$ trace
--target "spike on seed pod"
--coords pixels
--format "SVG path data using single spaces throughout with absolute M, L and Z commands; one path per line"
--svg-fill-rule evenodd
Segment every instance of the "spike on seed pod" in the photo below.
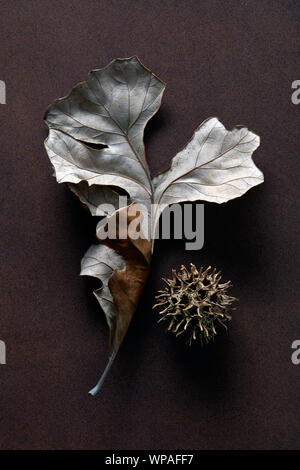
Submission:
M 166 331 L 172 331 L 177 336 L 185 337 L 187 345 L 191 345 L 194 340 L 199 339 L 202 344 L 207 343 L 214 338 L 217 333 L 217 328 L 219 324 L 227 329 L 227 323 L 232 319 L 228 312 L 231 305 L 237 299 L 227 295 L 227 289 L 231 286 L 231 282 L 221 283 L 221 274 L 209 266 L 205 271 L 202 267 L 198 271 L 194 264 L 190 263 L 190 272 L 183 264 L 178 272 L 174 269 L 172 271 L 172 279 L 162 279 L 166 284 L 165 288 L 159 291 L 155 298 L 157 302 L 152 308 L 160 308 L 159 314 L 161 317 L 158 322 L 165 321 L 169 323 Z

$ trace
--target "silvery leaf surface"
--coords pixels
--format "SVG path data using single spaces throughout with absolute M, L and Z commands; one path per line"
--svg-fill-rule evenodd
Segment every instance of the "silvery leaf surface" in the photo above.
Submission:
M 116 311 L 113 298 L 108 285 L 109 280 L 112 274 L 115 269 L 124 269 L 126 263 L 124 259 L 114 250 L 104 245 L 99 244 L 97 245 L 92 245 L 85 254 L 81 262 L 81 276 L 90 276 L 98 278 L 102 282 L 102 286 L 93 292 L 105 314 L 110 331 L 114 331 L 114 326 L 116 319 Z
M 158 205 L 154 214 L 153 223 L 155 228 L 160 215 L 164 208 L 172 204 L 187 201 L 206 201 L 218 203 L 223 203 L 242 195 L 251 188 L 263 182 L 263 173 L 257 168 L 252 159 L 252 154 L 259 145 L 260 141 L 259 136 L 245 128 L 236 128 L 231 131 L 226 130 L 222 123 L 216 118 L 210 118 L 202 123 L 195 132 L 192 138 L 183 150 L 178 153 L 173 159 L 170 168 L 153 179 L 154 193 L 154 202 Z
M 56 101 L 48 109 L 45 115 L 45 120 L 50 130 L 49 135 L 45 142 L 46 149 L 55 171 L 57 182 L 79 183 L 84 180 L 90 185 L 114 185 L 126 190 L 133 201 L 146 206 L 150 212 L 152 187 L 149 169 L 146 160 L 143 139 L 144 128 L 149 120 L 159 109 L 165 85 L 156 76 L 143 66 L 136 57 L 126 59 L 116 59 L 103 69 L 90 72 L 87 81 L 76 85 L 68 96 Z M 98 149 L 97 145 L 106 147 Z M 94 149 L 88 145 L 94 145 Z
M 106 149 L 100 150 L 92 150 L 82 143 L 58 130 L 54 129 L 50 129 L 48 137 L 45 142 L 45 146 L 50 160 L 55 170 L 55 174 L 56 178 L 59 183 L 72 183 L 77 184 L 83 181 L 88 183 L 88 185 L 101 186 L 94 190 L 102 191 L 102 185 L 117 186 L 127 191 L 131 198 L 137 202 L 141 202 L 146 206 L 150 205 L 151 197 L 151 189 L 147 188 L 146 177 L 144 172 L 136 161 L 120 155 L 111 155 Z
M 90 211 L 93 216 L 109 216 L 116 210 L 127 205 L 131 203 L 130 198 L 124 195 L 121 199 L 118 193 L 110 187 L 106 186 L 98 186 L 94 185 L 90 186 L 84 181 L 77 184 L 71 183 L 68 185 L 71 191 L 75 193 L 83 204 L 88 207 Z

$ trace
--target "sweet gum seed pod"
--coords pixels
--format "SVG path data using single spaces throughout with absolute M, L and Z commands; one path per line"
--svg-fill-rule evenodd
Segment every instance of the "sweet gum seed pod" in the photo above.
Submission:
M 200 268 L 198 271 L 194 264 L 190 263 L 190 271 L 184 266 L 177 272 L 173 269 L 171 279 L 162 278 L 167 286 L 162 290 L 158 291 L 158 295 L 155 298 L 157 303 L 152 307 L 159 309 L 160 318 L 158 322 L 164 321 L 168 323 L 167 330 L 185 338 L 187 344 L 191 345 L 193 341 L 198 339 L 202 344 L 214 339 L 219 324 L 227 329 L 227 323 L 232 319 L 228 312 L 233 302 L 238 299 L 234 297 L 227 295 L 227 289 L 231 286 L 231 282 L 221 283 L 221 274 L 209 266 L 207 269 Z

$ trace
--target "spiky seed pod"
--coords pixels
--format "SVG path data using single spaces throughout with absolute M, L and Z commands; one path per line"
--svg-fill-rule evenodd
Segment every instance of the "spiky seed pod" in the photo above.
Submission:
M 155 297 L 157 302 L 153 308 L 160 308 L 159 314 L 162 316 L 158 321 L 169 321 L 168 330 L 179 336 L 185 337 L 188 345 L 192 344 L 193 340 L 199 339 L 201 343 L 208 342 L 216 336 L 217 332 L 216 328 L 218 323 L 227 329 L 226 322 L 230 321 L 231 317 L 228 312 L 230 305 L 237 299 L 227 295 L 227 289 L 232 285 L 230 281 L 220 284 L 221 277 L 220 272 L 216 272 L 216 269 L 211 270 L 210 266 L 205 270 L 202 268 L 198 271 L 194 264 L 190 263 L 190 272 L 182 265 L 178 274 L 174 268 L 172 271 L 172 279 L 162 278 L 167 286 L 162 290 L 158 291 L 158 295 Z

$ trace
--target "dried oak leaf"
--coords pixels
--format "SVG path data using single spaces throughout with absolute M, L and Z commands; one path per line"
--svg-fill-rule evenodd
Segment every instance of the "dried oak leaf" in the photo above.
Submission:
M 94 216 L 104 216 L 97 226 L 97 232 L 100 243 L 91 247 L 83 257 L 81 274 L 97 277 L 101 280 L 103 286 L 94 292 L 105 314 L 110 330 L 110 359 L 102 378 L 91 394 L 97 393 L 125 335 L 147 277 L 155 233 L 159 218 L 164 208 L 171 204 L 184 201 L 208 201 L 222 203 L 240 196 L 252 187 L 263 182 L 263 174 L 253 163 L 252 154 L 259 144 L 259 137 L 244 127 L 227 131 L 217 118 L 210 118 L 199 126 L 188 145 L 173 158 L 170 168 L 152 180 L 146 159 L 143 139 L 144 129 L 148 121 L 159 109 L 165 85 L 161 80 L 142 64 L 136 56 L 128 59 L 116 59 L 106 67 L 89 73 L 87 81 L 76 85 L 68 96 L 54 102 L 46 111 L 45 120 L 49 128 L 49 135 L 45 142 L 45 147 L 59 183 L 65 182 Z M 113 219 L 117 225 L 119 217 L 138 207 L 141 213 L 141 239 L 131 237 L 102 240 L 101 233 Z M 128 195 L 126 203 L 119 207 L 116 187 Z M 157 204 L 155 212 L 151 213 L 151 203 Z M 130 215 L 128 222 L 133 221 L 137 215 Z M 103 209 L 103 203 L 108 205 L 108 209 Z
M 92 246 L 83 258 L 81 275 L 91 275 L 97 277 L 102 281 L 103 287 L 96 290 L 95 294 L 105 313 L 110 330 L 109 349 L 109 361 L 105 371 L 94 389 L 89 392 L 94 395 L 98 392 L 115 357 L 137 307 L 138 301 L 148 276 L 151 257 L 151 243 L 146 239 L 139 238 L 132 239 L 128 230 L 128 225 L 139 216 L 139 210 L 131 211 L 133 204 L 117 211 L 110 217 L 110 224 L 114 220 L 116 228 L 116 239 L 107 238 L 103 240 L 101 234 L 106 231 L 108 223 L 98 225 L 97 234 L 103 245 Z M 120 223 L 122 216 L 127 225 Z

